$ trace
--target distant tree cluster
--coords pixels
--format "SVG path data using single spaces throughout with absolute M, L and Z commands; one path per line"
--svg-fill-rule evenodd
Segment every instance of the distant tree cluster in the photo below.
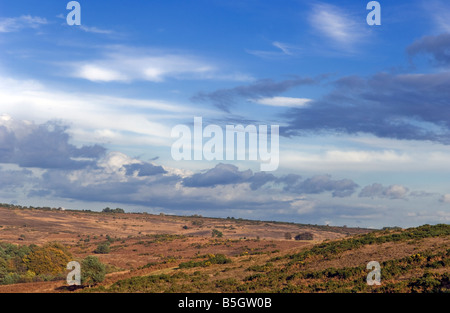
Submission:
M 304 232 L 299 234 L 294 237 L 295 240 L 313 240 L 314 238 L 313 234 L 309 232 Z
M 104 213 L 124 213 L 126 212 L 122 209 L 121 208 L 111 209 L 108 207 L 105 208 L 101 211 Z
M 313 234 L 309 232 L 304 232 L 299 234 L 298 234 L 295 236 L 294 237 L 295 240 L 313 240 L 314 238 Z M 292 239 L 292 235 L 290 232 L 286 232 L 284 235 L 284 237 L 286 240 L 290 240 Z

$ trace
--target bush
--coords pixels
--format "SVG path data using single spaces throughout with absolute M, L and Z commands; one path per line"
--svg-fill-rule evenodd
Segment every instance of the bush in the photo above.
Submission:
M 108 254 L 110 251 L 110 245 L 107 241 L 106 243 L 100 243 L 94 251 L 94 253 L 101 254 Z
M 48 244 L 40 248 L 34 248 L 31 253 L 23 257 L 23 261 L 27 268 L 29 270 L 33 272 L 38 275 L 43 274 L 57 275 L 65 271 L 67 263 L 71 260 L 71 256 L 62 245 L 58 244 Z
M 193 261 L 183 262 L 179 264 L 179 268 L 186 268 L 201 267 L 205 267 L 209 266 L 213 264 L 227 264 L 232 262 L 231 259 L 227 258 L 225 255 L 221 254 L 214 255 L 209 253 L 208 258 L 208 259 L 201 261 Z
M 212 237 L 216 237 L 220 238 L 224 235 L 223 234 L 222 232 L 217 230 L 218 229 L 213 229 L 212 232 Z
M 299 234 L 294 237 L 296 241 L 297 240 L 313 240 L 314 237 L 312 233 L 308 232 L 304 232 Z
M 100 262 L 98 258 L 94 256 L 88 256 L 82 261 L 81 268 L 81 280 L 82 284 L 86 284 L 90 286 L 95 285 L 101 282 L 105 279 L 106 272 L 106 268 L 104 264 Z

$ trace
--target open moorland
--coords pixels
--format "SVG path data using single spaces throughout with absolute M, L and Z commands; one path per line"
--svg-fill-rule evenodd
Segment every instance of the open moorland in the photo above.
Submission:
M 5 205 L 0 207 L 0 292 L 230 292 L 444 292 L 449 290 L 450 246 L 450 225 L 429 225 L 408 229 L 399 228 L 376 230 L 356 228 L 298 224 L 272 221 L 254 221 L 230 217 L 225 219 L 196 216 L 177 216 L 160 214 L 77 211 L 46 208 L 34 208 Z M 67 285 L 65 264 L 72 260 L 80 261 L 93 255 L 105 265 L 107 276 L 100 282 L 72 289 Z M 381 264 L 382 283 L 378 286 L 367 286 L 367 263 L 374 260 Z

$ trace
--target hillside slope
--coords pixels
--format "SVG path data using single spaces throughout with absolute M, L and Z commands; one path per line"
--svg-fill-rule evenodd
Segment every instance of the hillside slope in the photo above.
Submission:
M 207 255 L 187 263 L 180 263 L 179 266 L 161 274 L 134 277 L 118 281 L 107 286 L 100 286 L 88 291 L 95 292 L 107 291 L 112 292 L 290 292 L 450 292 L 450 225 L 425 225 L 420 227 L 397 231 L 381 231 L 333 241 L 327 241 L 293 253 L 285 254 L 277 252 L 260 255 L 244 255 L 228 258 L 222 255 Z M 369 286 L 366 282 L 368 271 L 365 265 L 373 259 L 381 264 L 381 286 Z

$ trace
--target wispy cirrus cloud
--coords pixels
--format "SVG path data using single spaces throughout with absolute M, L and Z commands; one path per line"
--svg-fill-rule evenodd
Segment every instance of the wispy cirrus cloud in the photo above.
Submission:
M 40 27 L 42 25 L 48 24 L 47 19 L 40 17 L 28 15 L 21 15 L 23 16 L 17 17 L 0 18 L 0 33 L 5 33 L 16 32 L 26 28 L 31 28 L 35 29 Z
M 196 114 L 196 108 L 187 107 L 175 102 L 156 99 L 149 99 L 122 97 L 97 93 L 73 93 L 62 90 L 56 90 L 50 86 L 35 80 L 23 81 L 11 78 L 7 78 L 0 75 L 0 103 L 1 113 L 6 112 L 11 116 L 21 119 L 33 120 L 40 123 L 50 120 L 70 121 L 72 127 L 69 131 L 79 140 L 84 141 L 88 138 L 99 141 L 120 144 L 169 145 L 171 141 L 170 132 L 170 121 L 178 114 L 190 116 Z M 203 114 L 208 114 L 209 110 L 203 110 Z
M 323 3 L 318 3 L 313 5 L 308 19 L 311 27 L 324 37 L 331 40 L 332 44 L 340 49 L 347 51 L 351 51 L 355 48 L 355 44 L 362 40 L 364 33 L 362 25 L 364 25 L 357 22 L 358 20 L 346 11 L 342 10 L 339 6 Z
M 246 52 L 255 56 L 263 58 L 269 58 L 292 57 L 297 56 L 301 50 L 301 48 L 297 46 L 290 44 L 278 41 L 275 41 L 270 44 L 274 47 L 278 49 L 274 50 L 262 50 L 246 49 Z
M 423 6 L 424 10 L 428 13 L 428 15 L 431 19 L 432 23 L 434 24 L 435 32 L 441 33 L 446 32 L 450 32 L 450 9 L 448 5 L 448 1 L 442 1 L 432 0 L 430 1 L 423 1 Z
M 280 49 L 284 54 L 289 55 L 293 55 L 293 52 L 291 46 L 287 45 L 287 44 L 276 41 L 272 43 L 273 45 L 274 46 Z
M 141 49 L 129 47 L 117 46 L 112 47 L 105 47 L 101 57 L 94 59 L 67 63 L 61 65 L 73 68 L 70 72 L 72 77 L 79 78 L 94 82 L 126 82 L 126 83 L 138 81 L 163 82 L 169 79 L 186 80 L 218 80 L 247 81 L 252 79 L 252 77 L 243 73 L 225 70 L 215 62 L 202 57 L 185 52 L 151 49 Z M 102 31 L 97 29 L 87 28 L 91 32 Z
M 283 97 L 271 97 L 269 98 L 262 98 L 254 100 L 256 103 L 269 106 L 282 107 L 302 107 L 306 105 L 313 100 L 306 98 Z
M 89 33 L 102 34 L 113 34 L 114 32 L 114 31 L 106 29 L 103 29 L 93 26 L 80 25 L 80 27 L 79 28 L 84 31 Z
M 95 82 L 129 82 L 138 80 L 156 82 L 161 82 L 169 78 L 198 78 L 205 77 L 216 70 L 214 66 L 206 63 L 197 58 L 182 55 L 159 53 L 144 55 L 131 55 L 116 53 L 112 53 L 102 59 L 82 62 L 73 65 L 73 76 Z

